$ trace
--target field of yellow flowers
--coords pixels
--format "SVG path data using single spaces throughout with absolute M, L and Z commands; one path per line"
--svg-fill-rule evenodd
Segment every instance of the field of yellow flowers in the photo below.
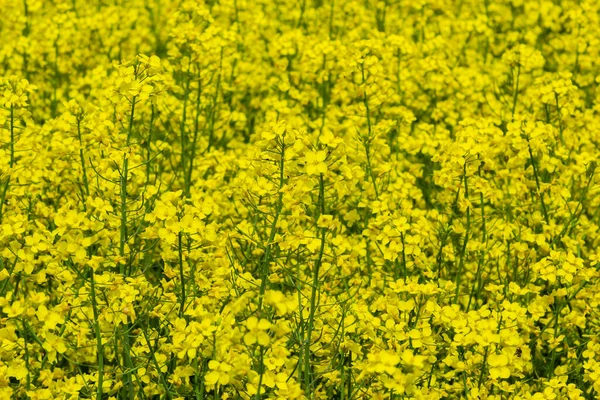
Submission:
M 589 0 L 0 0 L 0 399 L 207 399 L 386 399 L 596 399 L 600 397 L 600 127 L 600 2 Z

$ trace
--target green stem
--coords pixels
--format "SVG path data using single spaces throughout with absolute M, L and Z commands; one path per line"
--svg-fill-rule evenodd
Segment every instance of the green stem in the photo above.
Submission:
M 223 58 L 224 50 L 225 49 L 221 48 L 221 52 L 220 59 L 219 68 L 216 85 L 210 117 L 208 145 L 207 144 L 206 152 L 210 151 L 213 144 L 214 136 L 214 128 L 217 111 L 218 97 L 220 91 L 222 70 L 223 64 Z
M 321 228 L 321 242 L 319 251 L 313 272 L 312 286 L 310 302 L 310 307 L 309 316 L 307 322 L 307 333 L 306 338 L 304 367 L 305 369 L 305 393 L 309 395 L 312 384 L 311 373 L 311 365 L 310 361 L 311 351 L 312 333 L 314 326 L 314 321 L 316 309 L 316 301 L 319 288 L 319 274 L 325 247 L 326 228 Z M 323 174 L 320 174 L 319 179 L 319 212 L 321 216 L 325 213 L 324 190 L 324 183 Z
M 261 396 L 261 389 L 264 373 L 264 346 L 260 346 L 259 365 L 259 378 L 258 382 L 257 391 L 255 397 L 256 400 L 260 400 Z
M 365 85 L 365 89 L 363 91 L 363 103 L 365 107 L 368 131 L 368 138 L 364 141 L 363 145 L 365 149 L 367 163 L 368 175 L 370 176 L 376 196 L 379 197 L 378 190 L 375 178 L 373 174 L 371 159 L 370 154 L 370 144 L 372 140 L 372 128 L 371 115 L 366 88 L 366 79 L 365 75 L 364 64 L 362 64 L 361 67 L 362 80 L 362 84 Z
M 549 225 L 549 219 L 544 199 L 544 196 L 542 192 L 540 183 L 536 160 L 534 158 L 530 143 L 527 137 L 528 146 L 528 150 L 530 158 L 531 163 L 533 168 L 536 185 L 540 198 L 541 206 L 545 222 Z
M 93 312 L 96 341 L 97 352 L 98 370 L 97 393 L 96 399 L 103 399 L 103 391 L 102 384 L 103 386 L 104 368 L 104 356 L 102 340 L 99 322 L 99 317 L 96 297 L 96 293 L 94 277 L 94 270 L 90 269 L 91 276 L 90 280 L 91 284 L 91 299 Z
M 10 111 L 10 161 L 9 165 L 11 169 L 13 168 L 15 161 L 15 154 L 14 156 L 15 151 L 14 147 L 15 143 L 14 130 L 14 104 L 11 104 Z
M 125 250 L 125 245 L 127 241 L 127 192 L 128 170 L 128 157 L 126 153 L 123 158 L 123 164 L 121 174 L 121 188 L 120 192 L 121 208 L 120 244 L 119 249 L 119 255 L 124 258 Z M 126 143 L 126 151 L 128 151 L 132 134 L 133 127 L 136 101 L 137 97 L 134 95 L 131 105 L 131 112 L 128 133 Z M 122 259 L 120 261 L 120 273 L 124 276 L 126 272 L 125 265 Z
M 121 174 L 121 191 L 120 195 L 121 205 L 121 217 L 119 254 L 121 258 L 120 263 L 120 274 L 129 276 L 131 273 L 131 262 L 125 263 L 124 259 L 125 253 L 125 246 L 128 240 L 127 223 L 127 193 L 128 171 L 128 156 L 126 153 L 123 158 L 123 164 Z M 121 329 L 121 338 L 123 346 L 123 356 L 126 368 L 126 372 L 123 374 L 124 386 L 128 395 L 133 396 L 133 388 L 132 373 L 133 365 L 130 354 L 129 331 L 129 323 L 126 327 Z M 133 130 L 135 111 L 137 96 L 134 96 L 131 102 L 131 111 L 126 142 L 126 152 L 128 152 Z
M 152 104 L 151 109 L 151 115 L 149 127 L 148 138 L 146 144 L 147 159 L 146 160 L 146 182 L 148 185 L 150 181 L 151 165 L 151 149 L 153 129 L 156 111 L 156 108 L 154 104 Z
M 81 120 L 78 116 L 77 123 L 77 129 L 78 137 L 80 148 L 79 150 L 81 166 L 82 166 L 83 180 L 85 191 L 86 196 L 90 196 L 88 179 L 85 164 L 85 159 L 84 155 L 82 138 L 81 131 Z
M 189 93 L 191 78 L 190 80 L 191 56 L 188 59 L 188 66 L 186 76 L 186 85 L 184 91 L 184 97 L 183 106 L 180 129 L 181 155 L 181 169 L 184 176 L 184 196 L 188 197 L 189 184 L 187 181 L 188 175 L 185 173 L 186 169 L 186 155 L 188 140 L 185 126 L 187 117 L 187 108 Z
M 181 287 L 181 300 L 179 314 L 179 318 L 183 318 L 184 313 L 185 309 L 186 296 L 185 281 L 183 261 L 182 246 L 182 235 L 181 230 L 178 234 L 178 256 L 180 273 Z
M 266 247 L 264 256 L 259 269 L 261 276 L 261 285 L 259 291 L 259 302 L 258 307 L 259 313 L 262 309 L 263 299 L 266 289 L 267 279 L 268 281 L 269 264 L 271 260 L 272 245 L 277 231 L 277 224 L 283 205 L 283 194 L 282 189 L 285 182 L 284 170 L 285 154 L 285 142 L 282 138 L 281 147 L 279 171 L 280 172 L 279 181 L 279 191 L 276 208 L 275 215 L 270 227 L 270 232 Z
M 515 114 L 518 96 L 519 85 L 520 73 L 520 65 L 517 66 L 516 80 L 515 87 L 513 95 L 513 99 L 512 114 L 513 120 Z
M 459 298 L 460 290 L 460 286 L 463 273 L 462 271 L 464 267 L 466 254 L 467 245 L 469 240 L 470 232 L 470 206 L 468 206 L 466 212 L 466 224 L 465 235 L 460 255 L 459 264 L 457 273 L 456 284 L 456 290 L 454 302 L 457 303 Z M 468 196 L 467 165 L 465 161 L 464 170 L 464 177 L 465 197 L 468 201 L 469 194 Z
M 12 169 L 14 165 L 15 161 L 14 150 L 14 105 L 11 104 L 10 113 L 10 159 L 9 164 L 12 174 Z M 0 223 L 2 220 L 4 209 L 5 200 L 9 185 L 10 185 L 11 175 L 9 174 L 4 183 L 4 185 L 0 199 Z
M 189 160 L 189 165 L 187 171 L 187 177 L 185 181 L 186 185 L 186 196 L 189 197 L 191 188 L 192 173 L 193 171 L 196 152 L 196 146 L 199 133 L 199 121 L 201 104 L 202 84 L 201 80 L 199 78 L 198 82 L 198 86 L 196 102 L 194 134 L 192 143 L 191 144 L 191 152 Z M 183 173 L 186 173 L 185 168 Z

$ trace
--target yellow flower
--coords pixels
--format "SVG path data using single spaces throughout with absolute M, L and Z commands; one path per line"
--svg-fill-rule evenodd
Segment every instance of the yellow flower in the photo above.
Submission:
M 325 161 L 327 157 L 327 152 L 323 150 L 316 151 L 309 151 L 305 156 L 305 169 L 308 175 L 316 175 L 323 174 L 327 172 L 327 165 Z
M 3 307 L 2 311 L 6 314 L 8 318 L 14 318 L 19 316 L 25 312 L 26 310 L 24 306 L 20 300 L 16 300 L 10 304 Z
M 230 373 L 232 370 L 232 366 L 228 363 L 211 360 L 208 364 L 210 371 L 205 376 L 205 381 L 208 386 L 223 385 L 227 385 L 230 381 L 231 378 Z
M 43 348 L 48 352 L 48 358 L 50 362 L 55 362 L 57 355 L 57 353 L 62 354 L 66 352 L 67 348 L 63 339 L 60 337 L 51 333 L 46 333 L 46 339 L 43 344 Z
M 510 369 L 508 368 L 509 360 L 508 356 L 503 352 L 499 354 L 493 354 L 489 355 L 488 359 L 489 369 L 490 376 L 494 379 L 506 379 L 510 377 L 511 373 Z
M 253 344 L 257 343 L 262 346 L 267 346 L 271 340 L 267 331 L 271 328 L 271 324 L 268 320 L 264 319 L 259 320 L 255 317 L 249 317 L 246 321 L 246 326 L 248 330 L 243 339 L 245 344 L 249 346 Z

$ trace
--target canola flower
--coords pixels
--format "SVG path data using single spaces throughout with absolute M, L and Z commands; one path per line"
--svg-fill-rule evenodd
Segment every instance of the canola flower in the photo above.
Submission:
M 594 399 L 600 397 L 600 204 L 598 171 L 600 115 L 600 38 L 599 3 L 589 0 L 491 1 L 289 0 L 0 0 L 0 381 L 0 399 L 516 399 Z

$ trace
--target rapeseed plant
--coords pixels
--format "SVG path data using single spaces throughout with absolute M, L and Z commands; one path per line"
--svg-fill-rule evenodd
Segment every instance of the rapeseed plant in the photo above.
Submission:
M 0 0 L 0 361 L 0 399 L 455 399 L 596 399 L 600 392 L 600 235 L 598 179 L 600 100 L 597 88 L 600 53 L 599 4 L 588 0 L 525 1 L 347 0 L 148 0 Z

